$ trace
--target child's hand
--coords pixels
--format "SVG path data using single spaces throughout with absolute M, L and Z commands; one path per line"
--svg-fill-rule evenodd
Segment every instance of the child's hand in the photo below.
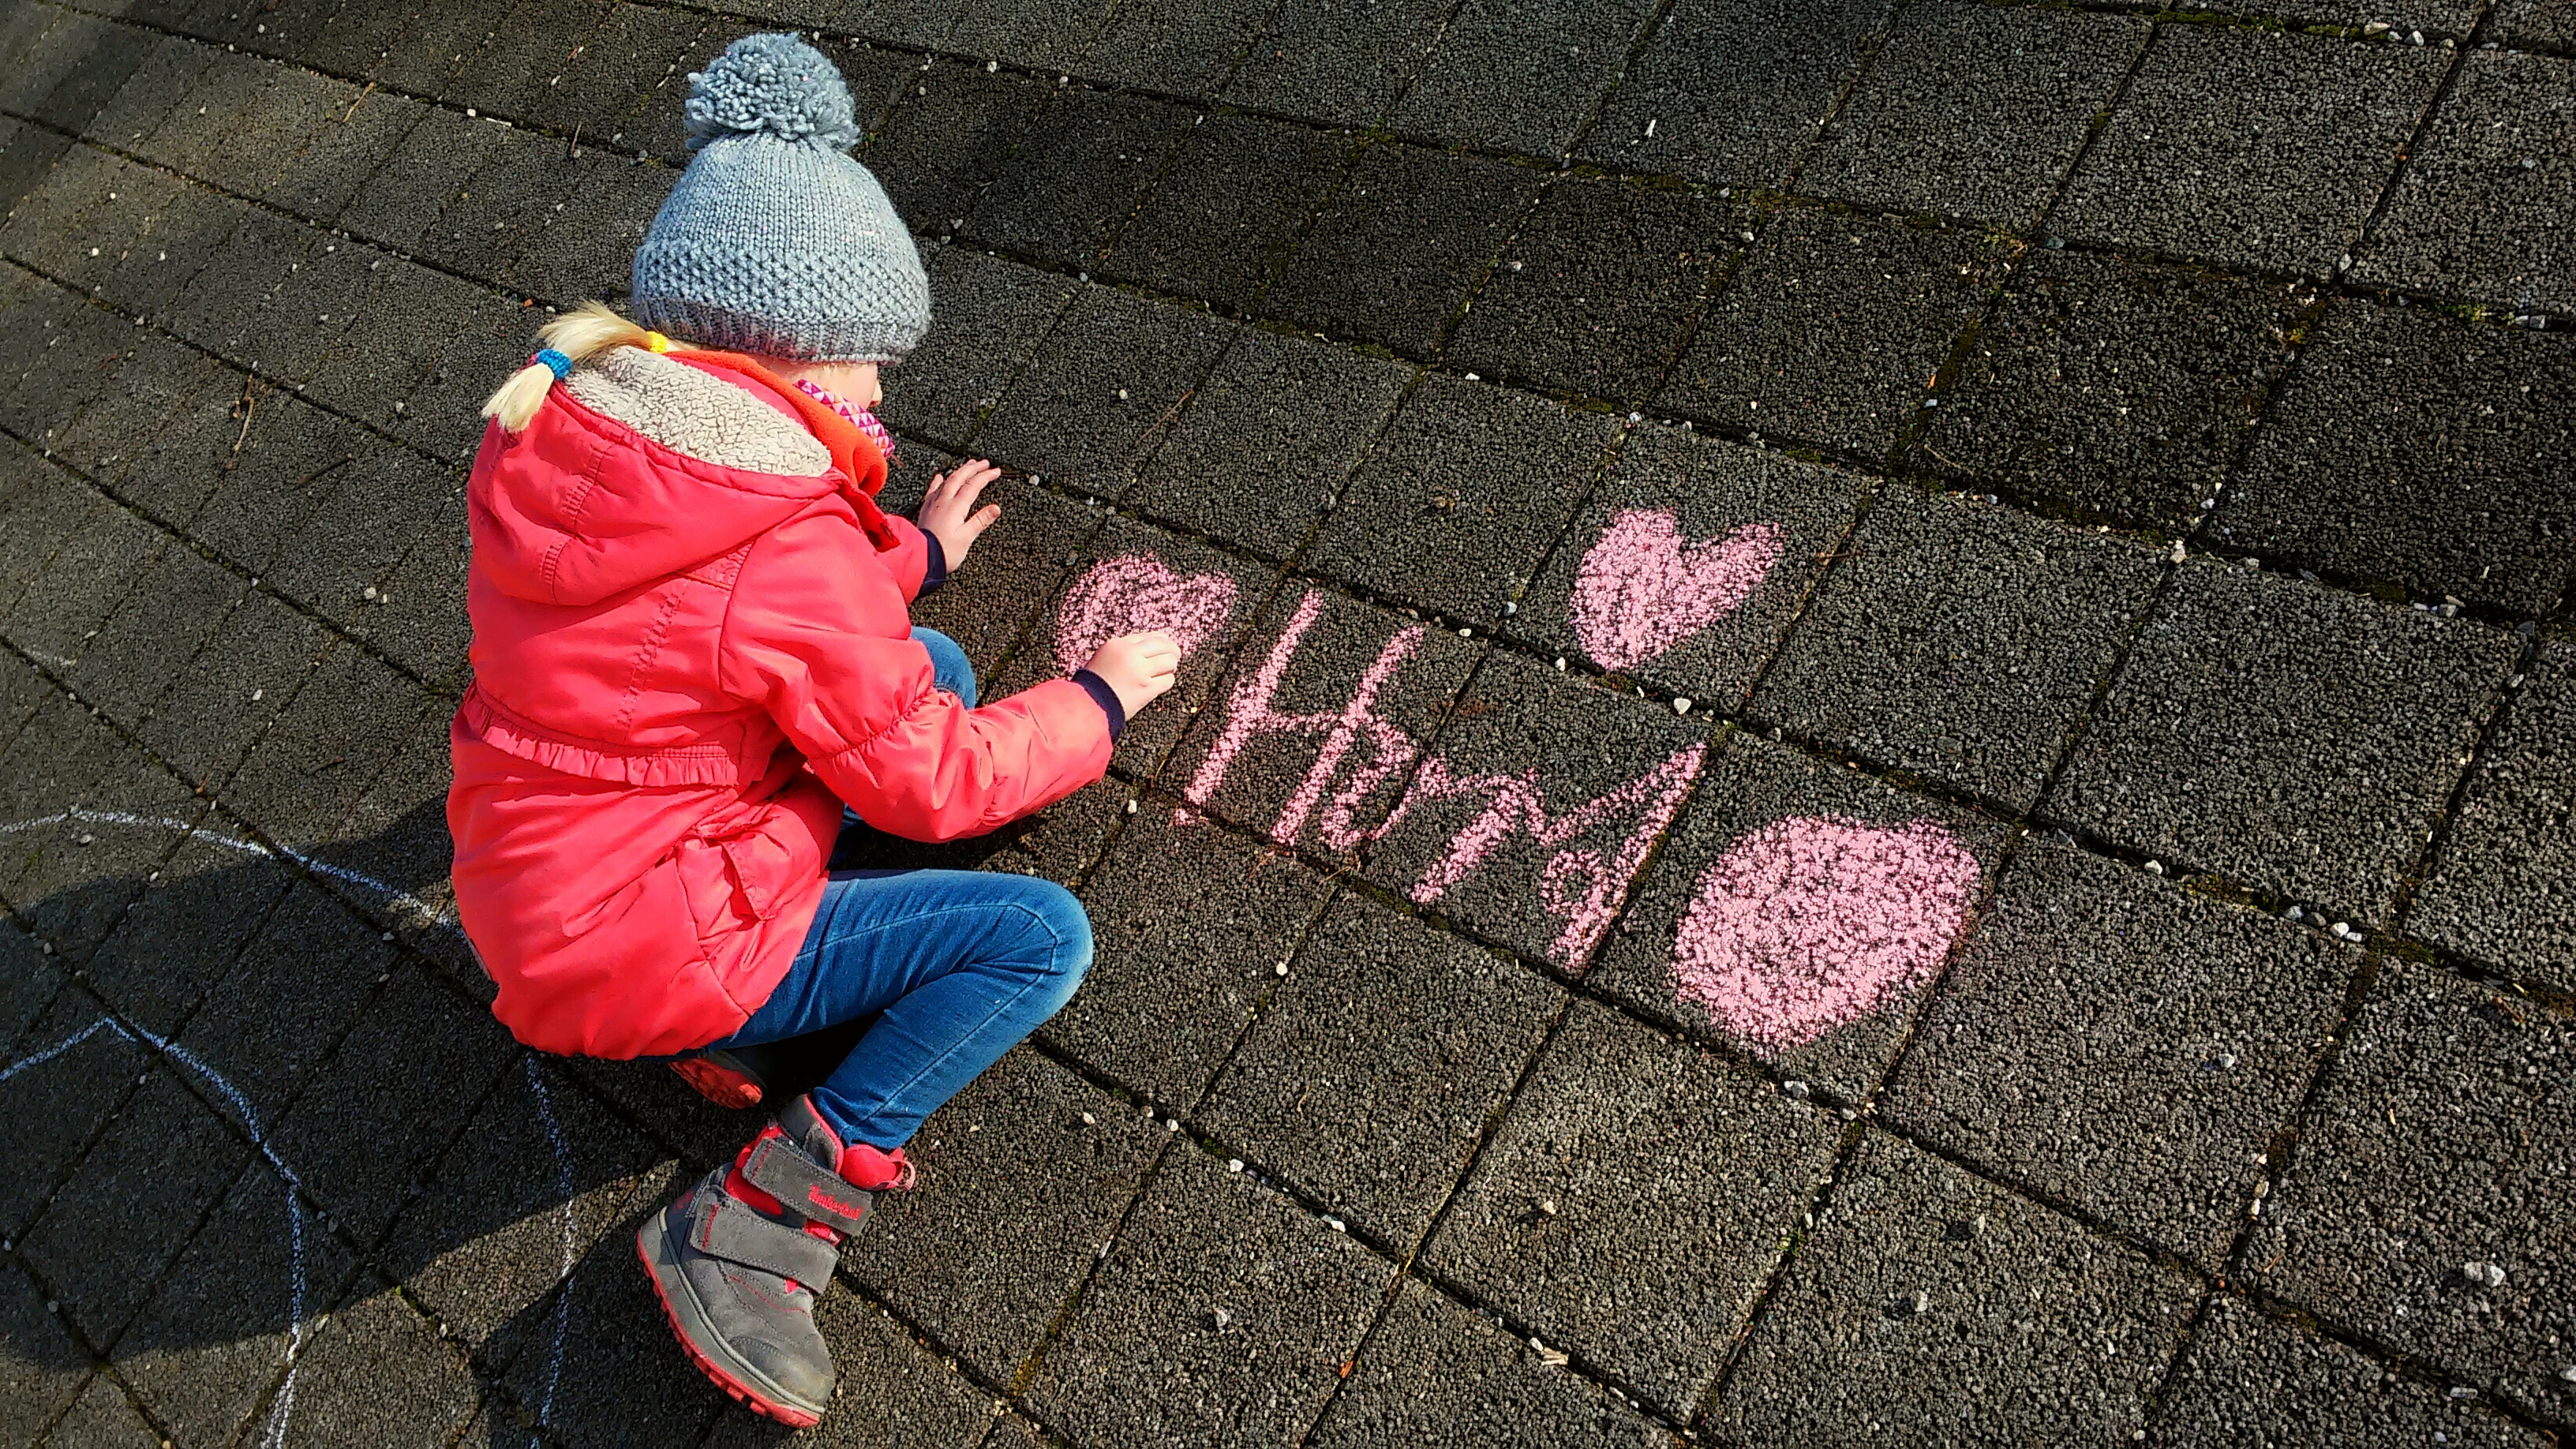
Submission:
M 1121 635 L 1103 644 L 1085 667 L 1111 686 L 1128 718 L 1173 687 L 1182 651 L 1171 635 L 1160 630 Z
M 915 518 L 917 526 L 940 542 L 948 570 L 953 572 L 961 566 L 975 541 L 998 520 L 1001 512 L 998 503 L 977 509 L 976 502 L 985 487 L 1000 476 L 1000 470 L 985 460 L 975 459 L 963 462 L 945 474 L 932 478 Z

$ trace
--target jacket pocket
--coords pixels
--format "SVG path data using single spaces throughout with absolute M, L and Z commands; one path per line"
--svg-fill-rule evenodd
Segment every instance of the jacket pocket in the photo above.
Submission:
M 718 828 L 722 831 L 682 840 L 674 857 L 703 938 L 711 939 L 774 918 L 790 898 L 801 875 L 819 870 L 819 862 L 805 862 L 800 873 L 799 851 L 787 836 L 804 834 L 791 812 L 770 808 Z

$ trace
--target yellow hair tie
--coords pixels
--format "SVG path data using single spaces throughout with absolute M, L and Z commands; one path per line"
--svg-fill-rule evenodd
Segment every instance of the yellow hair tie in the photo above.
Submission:
M 670 349 L 670 339 L 660 332 L 648 330 L 645 335 L 646 346 L 654 353 L 667 353 Z

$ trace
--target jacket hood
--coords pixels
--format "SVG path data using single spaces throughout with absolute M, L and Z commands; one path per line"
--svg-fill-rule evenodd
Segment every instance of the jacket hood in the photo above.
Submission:
M 585 606 L 720 559 L 844 486 L 829 450 L 788 413 L 740 385 L 642 349 L 617 347 L 586 360 L 552 390 L 526 429 L 514 436 L 491 424 L 469 480 L 469 520 L 478 571 L 505 594 L 547 604 Z

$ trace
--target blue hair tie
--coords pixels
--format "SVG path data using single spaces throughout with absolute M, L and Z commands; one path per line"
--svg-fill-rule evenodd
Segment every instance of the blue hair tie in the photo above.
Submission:
M 566 378 L 572 367 L 572 360 L 560 350 L 549 347 L 536 352 L 531 360 L 546 366 L 558 381 Z

